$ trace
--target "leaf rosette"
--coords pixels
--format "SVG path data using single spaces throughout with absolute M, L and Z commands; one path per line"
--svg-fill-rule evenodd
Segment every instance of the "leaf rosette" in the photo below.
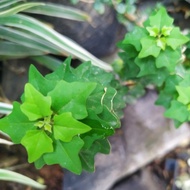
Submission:
M 22 103 L 14 102 L 12 113 L 0 120 L 0 129 L 9 135 L 14 143 L 21 143 L 27 150 L 29 163 L 34 162 L 36 167 L 40 168 L 45 164 L 59 164 L 63 167 L 79 175 L 83 169 L 90 171 L 94 171 L 94 155 L 98 152 L 109 154 L 110 146 L 106 138 L 114 133 L 114 129 L 120 127 L 119 114 L 125 105 L 125 101 L 121 99 L 124 92 L 120 93 L 115 89 L 120 88 L 120 84 L 114 79 L 113 75 L 93 66 L 88 62 L 82 64 L 75 69 L 70 66 L 70 57 L 62 65 L 53 72 L 43 77 L 32 64 L 29 73 L 29 82 L 25 85 L 24 92 L 21 98 Z
M 136 26 L 132 32 L 127 33 L 124 39 L 118 45 L 124 52 L 119 53 L 122 63 L 118 72 L 121 79 L 126 81 L 126 84 L 129 84 L 128 94 L 134 98 L 138 97 L 145 92 L 145 88 L 150 86 L 162 90 L 164 86 L 170 84 L 169 80 L 170 81 L 174 80 L 173 83 L 175 83 L 175 77 L 169 77 L 175 75 L 181 76 L 180 72 L 181 72 L 183 66 L 181 65 L 182 61 L 183 54 L 182 47 L 185 43 L 189 41 L 188 37 L 182 34 L 178 27 L 175 27 L 173 24 L 174 19 L 170 17 L 164 7 L 160 7 L 155 10 L 143 24 L 143 27 Z M 173 97 L 173 95 L 164 90 L 160 94 L 158 102 L 159 105 L 168 106 L 169 102 Z M 168 101 L 162 101 L 165 99 Z

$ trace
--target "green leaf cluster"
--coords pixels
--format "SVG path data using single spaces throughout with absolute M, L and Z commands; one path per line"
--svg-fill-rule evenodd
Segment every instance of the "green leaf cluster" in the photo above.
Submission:
M 179 127 L 181 124 L 190 120 L 190 82 L 189 71 L 186 71 L 184 75 L 182 76 L 175 75 L 169 76 L 165 83 L 165 85 L 160 92 L 160 93 L 156 102 L 157 105 L 161 105 L 165 107 L 166 109 L 164 116 L 173 119 L 176 127 Z
M 129 88 L 128 95 L 138 97 L 144 93 L 146 87 L 152 86 L 156 87 L 159 93 L 156 104 L 164 106 L 166 110 L 165 116 L 174 119 L 176 127 L 182 123 L 189 120 L 189 108 L 190 102 L 188 98 L 190 80 L 188 76 L 189 73 L 182 64 L 183 60 L 182 46 L 189 41 L 189 37 L 182 34 L 179 29 L 173 25 L 173 19 L 168 15 L 166 10 L 163 6 L 152 13 L 148 19 L 144 22 L 143 27 L 137 27 L 131 32 L 126 34 L 125 38 L 118 45 L 123 51 L 119 54 L 123 64 L 120 63 L 120 70 L 118 72 L 122 80 L 125 80 Z
M 125 100 L 122 98 L 125 90 L 121 90 L 121 85 L 114 78 L 113 74 L 108 73 L 97 67 L 92 66 L 90 62 L 83 63 L 75 69 L 70 66 L 71 59 L 69 57 L 62 65 L 53 72 L 43 77 L 32 64 L 29 71 L 29 81 L 25 86 L 21 104 L 14 101 L 12 113 L 0 120 L 0 130 L 8 134 L 14 143 L 20 143 L 26 148 L 28 155 L 28 162 L 33 162 L 37 168 L 41 168 L 44 164 L 59 164 L 63 167 L 79 175 L 83 169 L 90 171 L 94 171 L 94 156 L 99 152 L 108 154 L 110 150 L 110 146 L 107 137 L 113 134 L 115 129 L 120 127 L 120 119 L 122 108 L 125 107 Z
M 165 8 L 161 7 L 160 9 L 152 14 L 144 24 L 142 28 L 137 26 L 134 30 L 126 35 L 123 41 L 119 43 L 119 47 L 125 51 L 121 53 L 121 57 L 124 61 L 123 66 L 123 70 L 121 70 L 121 74 L 126 80 L 133 78 L 137 80 L 147 77 L 149 84 L 155 84 L 161 86 L 168 75 L 175 72 L 176 67 L 180 61 L 181 55 L 181 46 L 190 40 L 189 38 L 183 35 L 180 31 L 178 27 L 173 27 L 173 20 L 166 12 Z M 124 75 L 128 75 L 125 78 Z

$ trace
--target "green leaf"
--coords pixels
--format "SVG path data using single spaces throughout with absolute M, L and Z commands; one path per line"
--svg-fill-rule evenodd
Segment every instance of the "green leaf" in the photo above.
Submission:
M 77 82 L 69 83 L 62 80 L 61 80 L 52 91 L 47 94 L 52 97 L 52 109 L 56 112 L 60 113 L 67 112 L 71 112 L 74 118 L 78 119 L 82 119 L 86 117 L 87 115 L 86 105 L 86 101 L 88 97 L 96 87 L 96 83 L 92 83 L 88 82 L 84 83 L 85 82 Z
M 16 3 L 24 1 L 25 0 L 1 0 L 0 5 L 0 9 L 4 9 Z
M 73 74 L 76 76 L 76 80 L 84 81 L 100 83 L 103 87 L 107 87 L 109 85 L 110 87 L 110 83 L 113 79 L 113 74 L 111 73 L 106 72 L 102 69 L 98 67 L 92 65 L 91 62 L 84 62 L 83 64 L 79 65 L 76 69 L 72 70 Z
M 176 88 L 176 86 L 178 86 L 183 80 L 180 76 L 173 74 L 175 75 L 169 75 L 166 80 L 165 82 L 163 91 L 169 94 L 174 95 L 174 94 L 178 95 Z
M 85 143 L 85 144 L 81 151 L 80 152 L 80 156 L 83 169 L 87 170 L 89 172 L 93 172 L 95 170 L 94 163 L 94 159 L 95 155 L 99 152 L 106 154 L 109 154 L 110 152 L 110 145 L 107 139 L 101 139 L 100 136 L 87 136 L 83 139 Z M 84 146 L 87 144 L 89 146 Z
M 123 67 L 123 62 L 127 61 L 125 60 L 128 59 L 129 59 L 137 57 L 138 53 L 138 52 L 135 48 L 135 47 L 129 44 L 121 45 L 123 43 L 118 43 L 118 46 L 124 51 L 118 52 L 118 56 L 122 59 L 122 65 Z M 140 47 L 141 50 L 141 45 L 139 41 Z
M 181 122 L 183 122 L 187 121 L 188 117 L 189 117 L 190 113 L 187 109 L 187 106 L 186 106 L 180 102 L 179 102 L 175 100 L 174 99 L 171 103 L 171 107 L 167 110 L 165 111 L 164 116 L 169 118 L 177 120 Z
M 157 57 L 159 55 L 161 48 L 157 46 L 156 39 L 153 37 L 144 37 L 146 38 L 142 38 L 140 41 L 142 45 L 142 48 L 138 56 L 140 58 L 142 58 L 147 57 L 151 55 L 155 57 Z
M 110 111 L 104 104 L 103 107 L 103 111 L 99 114 L 98 115 L 93 112 L 95 111 L 89 110 L 89 117 L 87 118 L 91 118 L 90 119 L 98 121 L 100 124 L 101 122 L 102 127 L 106 129 L 118 128 L 120 127 L 120 123 L 119 119 L 115 114 L 115 113 Z
M 156 64 L 157 68 L 159 68 L 166 67 L 170 72 L 174 72 L 175 70 L 176 65 L 178 64 L 181 57 L 181 52 L 176 50 L 177 51 L 174 51 L 170 48 L 166 48 L 165 51 L 161 51 L 159 55 L 156 59 Z
M 173 96 L 170 94 L 166 94 L 165 92 L 161 91 L 160 93 L 159 91 L 159 95 L 158 98 L 155 103 L 155 105 L 160 105 L 164 107 L 166 109 L 168 109 L 170 106 L 172 99 L 173 101 Z
M 122 60 L 123 58 L 125 62 L 124 61 L 124 66 L 121 73 L 120 74 L 123 80 L 123 81 L 128 80 L 135 79 L 138 74 L 140 70 L 138 66 L 136 66 L 138 65 L 134 63 L 134 59 L 129 59 L 125 57 L 122 56 Z M 122 53 L 125 54 L 127 53 Z
M 38 160 L 34 161 L 34 166 L 35 164 L 36 169 L 40 169 L 46 164 L 43 158 L 44 157 L 40 157 Z
M 139 51 L 141 50 L 141 46 L 140 41 L 141 39 L 147 36 L 147 34 L 145 33 L 147 33 L 145 29 L 140 27 L 135 27 L 133 31 L 131 33 L 127 33 L 123 41 L 122 40 L 122 44 L 120 46 L 122 47 L 126 45 L 127 44 L 129 44 L 135 47 L 136 50 Z
M 0 25 L 4 25 L 16 28 L 21 29 L 24 31 L 32 33 L 35 35 L 39 36 L 40 40 L 41 38 L 45 40 L 46 40 L 54 46 L 56 46 L 58 50 L 62 52 L 62 54 L 75 56 L 84 61 L 88 61 L 91 60 L 93 64 L 107 71 L 111 71 L 113 70 L 111 66 L 100 60 L 91 54 L 86 50 L 71 40 L 70 40 L 66 37 L 58 33 L 57 32 L 41 22 L 31 17 L 19 14 L 15 14 L 17 15 L 12 15 L 8 17 L 4 17 L 3 19 L 0 19 Z
M 158 27 L 154 26 L 152 27 L 146 27 L 146 29 L 149 33 L 149 35 L 153 37 L 157 37 L 159 35 L 160 29 Z
M 0 169 L 0 180 L 7 181 L 15 182 L 29 186 L 33 187 L 37 189 L 45 189 L 46 187 L 46 186 L 41 184 L 26 176 L 15 172 L 3 169 Z
M 158 99 L 156 101 L 156 105 L 161 105 L 165 107 L 166 109 L 170 107 L 170 102 L 171 104 L 172 99 L 176 99 L 178 95 L 176 88 L 177 85 L 179 85 L 179 82 L 183 79 L 177 75 L 171 75 L 165 80 L 164 87 L 159 93 Z
M 0 41 L 0 58 L 1 60 L 6 59 L 11 59 L 22 58 L 28 56 L 37 56 L 42 55 L 45 53 L 39 50 L 35 50 L 37 49 L 27 47 L 27 48 L 22 45 L 17 44 L 15 43 L 4 41 Z
M 46 75 L 45 77 L 46 79 L 58 82 L 61 80 L 66 80 L 64 81 L 71 82 L 76 81 L 76 78 L 73 74 L 73 70 L 70 64 L 71 64 L 71 57 L 68 57 L 60 66 L 56 68 L 54 72 L 51 73 Z
M 56 81 L 52 80 L 49 80 L 42 76 L 39 72 L 35 67 L 36 66 L 31 65 L 29 71 L 29 83 L 33 85 L 33 87 L 45 96 L 47 95 L 49 91 L 53 90 L 56 84 Z
M 190 87 L 188 87 L 176 86 L 176 89 L 179 94 L 179 96 L 177 100 L 182 103 L 186 105 L 186 104 L 190 103 Z
M 79 121 L 73 118 L 71 113 L 67 112 L 69 113 L 63 113 L 59 115 L 55 115 L 53 119 L 54 120 L 53 131 L 55 139 L 60 140 L 64 142 L 70 142 L 74 136 L 84 133 L 85 133 L 91 130 L 91 128 L 87 125 L 86 125 Z
M 8 27 L 4 26 L 0 26 L 0 38 L 14 43 L 19 45 L 24 48 L 25 46 L 25 53 L 27 49 L 27 48 L 32 49 L 37 51 L 37 50 L 39 51 L 37 55 L 41 52 L 41 55 L 49 53 L 56 54 L 60 54 L 61 52 L 51 43 L 50 43 L 46 40 L 37 36 L 30 32 L 22 31 L 18 29 Z M 29 51 L 28 49 L 28 53 L 30 53 Z
M 171 34 L 167 37 L 166 38 L 166 44 L 172 48 L 174 50 L 175 50 L 180 46 L 184 44 L 189 41 L 189 38 L 185 36 L 182 34 L 181 33 L 179 28 L 177 27 L 175 27 L 171 32 Z
M 142 76 L 140 80 L 144 87 L 145 86 L 152 84 L 159 87 L 163 85 L 164 82 L 169 74 L 167 70 L 164 68 L 160 68 L 160 70 L 159 68 L 155 74 L 151 74 L 143 77 Z
M 35 161 L 40 158 L 43 154 L 49 152 L 53 152 L 53 147 L 52 143 L 53 143 L 52 139 L 42 130 L 31 130 L 26 133 L 26 134 L 23 138 L 21 142 L 22 145 L 25 146 L 26 149 L 28 153 L 28 160 L 30 163 Z
M 0 12 L 0 17 L 9 16 L 13 14 L 15 14 L 24 10 L 35 6 L 44 5 L 44 3 L 25 3 L 18 5 L 8 9 Z
M 36 6 L 38 7 L 28 9 L 23 12 L 25 12 L 38 14 L 47 15 L 55 17 L 63 18 L 72 20 L 81 21 L 89 21 L 90 19 L 89 15 L 86 13 L 75 8 L 64 6 L 60 4 L 47 3 L 42 6 Z
M 86 135 L 92 136 L 96 135 L 105 137 L 110 136 L 114 134 L 114 132 L 113 128 L 109 127 L 110 128 L 106 128 L 101 125 L 103 124 L 99 122 L 98 119 L 95 118 L 98 116 L 95 116 L 94 120 L 92 116 L 92 120 L 89 116 L 87 119 L 83 120 L 82 121 L 82 122 L 91 127 L 91 131 L 88 131 L 90 132 L 83 134 Z
M 165 38 L 158 38 L 156 41 L 157 46 L 161 48 L 163 50 L 165 50 L 166 46 L 166 42 Z
M 28 117 L 30 121 L 34 121 L 41 118 L 48 116 L 52 114 L 51 107 L 51 97 L 47 96 L 48 97 L 43 96 L 40 92 L 35 89 L 31 84 L 27 83 L 25 86 L 25 90 L 24 97 L 25 101 L 24 102 L 21 106 L 21 109 L 24 114 Z
M 171 27 L 163 26 L 161 30 L 161 34 L 165 36 L 165 37 L 170 35 L 172 30 L 173 30 L 173 27 Z
M 190 86 L 190 70 L 185 70 L 185 74 L 183 75 L 182 76 L 183 80 L 180 81 L 179 86 L 188 87 Z
M 149 56 L 150 57 L 143 58 L 141 59 L 137 57 L 135 60 L 136 66 L 137 64 L 140 69 L 139 73 L 138 73 L 137 77 L 141 77 L 152 74 L 155 74 L 157 70 L 155 64 L 155 59 L 153 57 Z
M 156 14 L 149 17 L 149 22 L 151 26 L 159 28 L 160 31 L 163 27 L 168 27 L 172 26 L 173 22 L 174 19 L 169 16 L 168 15 L 166 9 L 163 7 L 161 7 L 156 13 Z
M 29 121 L 28 119 L 23 113 L 20 109 L 20 105 L 18 102 L 14 102 L 13 105 L 13 109 L 10 115 L 1 119 L 0 120 L 0 130 L 1 130 L 10 136 L 10 137 L 14 143 L 20 143 L 21 140 L 28 130 L 35 129 L 34 122 Z
M 80 174 L 82 172 L 82 168 L 81 163 L 79 156 L 79 152 L 84 144 L 84 142 L 78 137 L 74 137 L 71 142 L 67 142 L 55 141 L 55 151 L 51 153 L 45 154 L 43 157 L 45 162 L 49 165 L 56 164 L 60 164 L 62 167 L 67 169 L 76 174 Z

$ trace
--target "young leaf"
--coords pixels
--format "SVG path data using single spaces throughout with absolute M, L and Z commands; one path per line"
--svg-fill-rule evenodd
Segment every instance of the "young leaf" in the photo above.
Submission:
M 163 50 L 165 50 L 166 46 L 166 42 L 164 37 L 160 38 L 159 37 L 156 41 L 157 46 L 161 48 Z
M 43 154 L 49 152 L 53 152 L 53 147 L 52 143 L 53 143 L 52 139 L 42 130 L 32 130 L 28 131 L 21 141 L 21 143 L 26 149 L 28 153 L 28 160 L 30 163 L 35 161 L 40 158 Z
M 24 114 L 28 117 L 30 121 L 34 121 L 36 120 L 52 114 L 51 107 L 51 97 L 47 96 L 47 97 L 44 96 L 31 85 L 32 84 L 27 83 L 25 86 L 25 90 L 24 97 L 25 100 L 23 104 L 21 105 L 21 109 Z
M 73 141 L 67 142 L 55 141 L 55 151 L 51 153 L 45 154 L 43 157 L 45 162 L 49 165 L 56 164 L 60 164 L 62 167 L 67 169 L 76 174 L 80 174 L 82 172 L 82 168 L 81 163 L 79 156 L 79 152 L 84 144 L 84 143 L 79 137 L 75 137 L 71 140 Z
M 171 27 L 163 26 L 161 30 L 161 34 L 165 36 L 165 37 L 170 35 L 170 34 L 173 29 L 173 27 Z
M 160 29 L 158 27 L 154 26 L 152 27 L 146 27 L 146 29 L 149 33 L 150 36 L 157 37 L 159 35 Z
M 60 140 L 64 142 L 70 142 L 74 136 L 84 133 L 85 133 L 91 130 L 91 128 L 87 125 L 83 124 L 82 122 L 78 121 L 71 116 L 73 115 L 69 112 L 67 112 L 59 115 L 55 115 L 53 119 L 54 120 L 53 131 L 55 139 Z

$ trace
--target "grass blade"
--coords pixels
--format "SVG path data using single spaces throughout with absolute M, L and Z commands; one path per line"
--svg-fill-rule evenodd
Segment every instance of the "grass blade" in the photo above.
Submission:
M 20 183 L 26 185 L 39 189 L 45 189 L 46 187 L 46 186 L 39 183 L 25 176 L 15 172 L 3 169 L 0 169 L 0 180 L 9 181 Z
M 18 28 L 31 32 L 50 42 L 62 50 L 62 52 L 68 56 L 70 55 L 78 58 L 82 60 L 83 61 L 89 61 L 89 60 L 95 65 L 103 69 L 108 71 L 112 71 L 112 67 L 104 62 L 100 60 L 91 54 L 86 50 L 71 40 L 55 31 L 36 19 L 24 15 L 18 14 L 14 15 L 7 17 L 2 18 L 4 19 L 0 19 L 0 24 Z
M 26 9 L 36 6 L 42 5 L 41 6 L 45 4 L 41 3 L 24 3 L 19 5 L 18 5 L 8 9 L 0 12 L 0 17 L 9 16 L 25 10 Z
M 12 111 L 13 107 L 11 104 L 7 104 L 7 103 L 0 102 L 0 113 L 3 114 L 8 114 Z
M 30 58 L 40 64 L 45 66 L 51 70 L 54 70 L 64 62 L 62 61 L 61 61 L 51 56 L 47 56 L 45 55 L 43 56 L 38 56 L 30 57 Z
M 0 41 L 0 58 L 1 60 L 5 59 L 22 58 L 30 56 L 34 56 L 41 55 L 45 54 L 45 52 L 42 52 L 38 50 L 31 48 L 27 48 L 21 45 L 10 42 Z
M 41 6 L 33 7 L 24 11 L 25 12 L 37 14 L 48 15 L 48 16 L 57 17 L 73 20 L 80 21 L 90 21 L 90 18 L 88 14 L 75 8 L 70 8 L 72 7 L 65 6 L 58 4 L 47 3 L 43 6 Z
M 14 145 L 15 144 L 10 141 L 0 138 L 0 144 L 10 145 Z
M 56 46 L 55 48 L 53 45 L 54 44 L 49 43 L 48 41 L 43 39 L 38 36 L 37 36 L 32 33 L 19 30 L 12 28 L 1 26 L 0 27 L 0 38 L 7 40 L 14 43 L 19 44 L 26 47 L 33 48 L 40 51 L 48 53 L 57 54 L 61 54 L 61 51 L 58 51 Z
M 2 9 L 9 6 L 21 1 L 24 1 L 22 0 L 4 0 L 0 2 L 0 9 Z

